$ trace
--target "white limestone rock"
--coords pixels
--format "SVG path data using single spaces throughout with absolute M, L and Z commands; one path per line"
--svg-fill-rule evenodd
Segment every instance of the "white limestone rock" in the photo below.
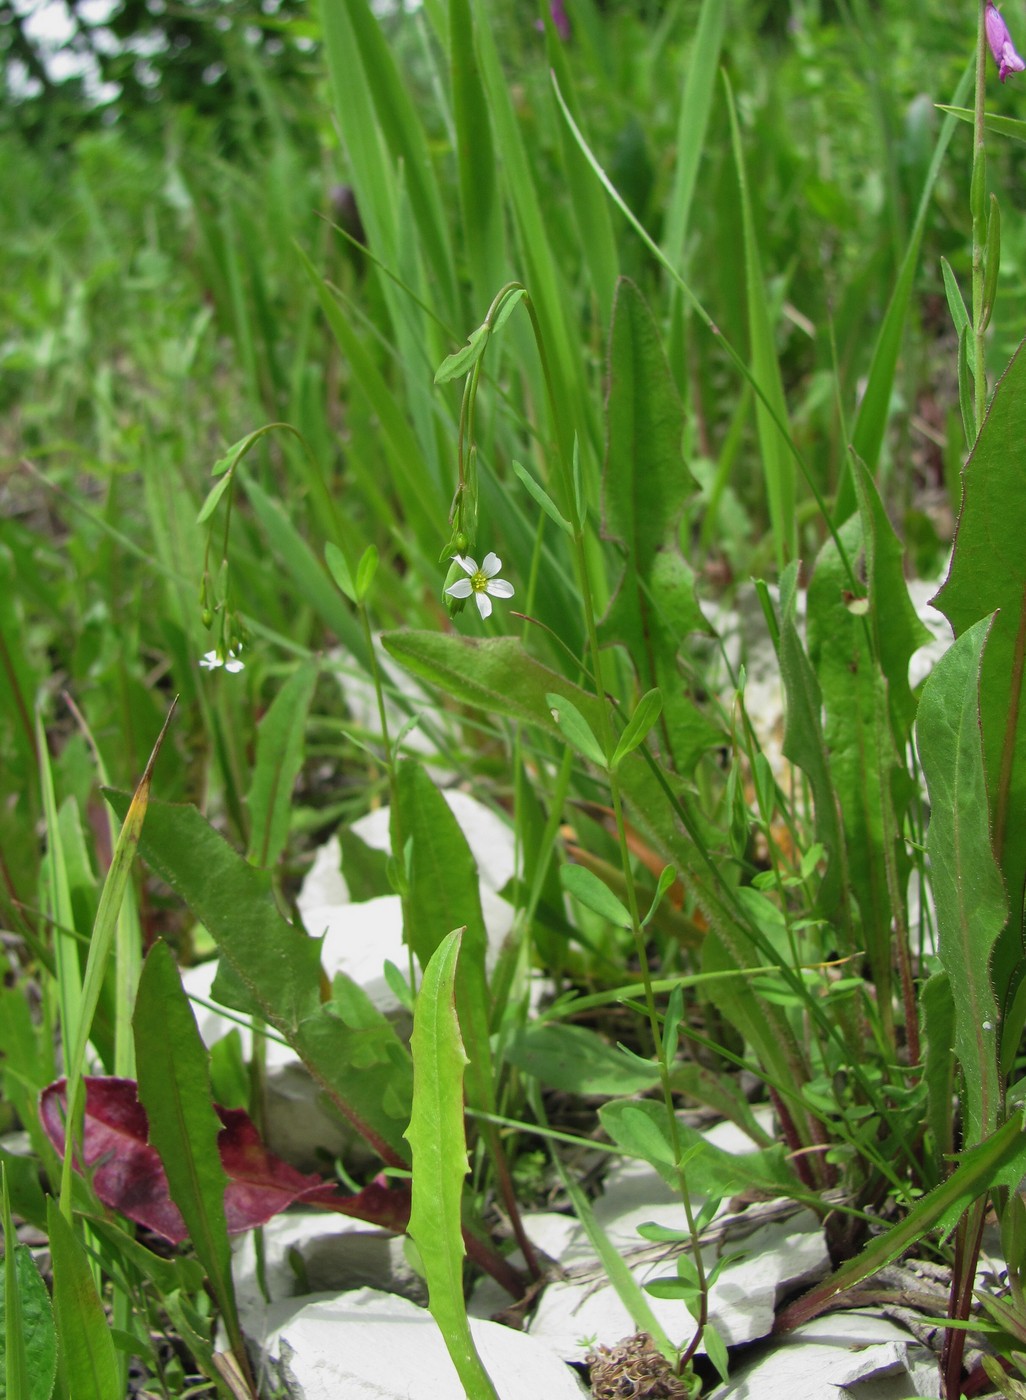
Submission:
M 465 1393 L 431 1313 L 400 1297 L 366 1288 L 356 1292 L 313 1298 L 298 1310 L 293 1302 L 269 1311 L 270 1329 L 261 1346 L 266 1371 L 285 1382 L 295 1400 L 446 1400 L 465 1400 Z M 476 1348 L 501 1400 L 580 1400 L 586 1393 L 574 1372 L 540 1341 L 498 1324 L 472 1319 L 470 1324 Z

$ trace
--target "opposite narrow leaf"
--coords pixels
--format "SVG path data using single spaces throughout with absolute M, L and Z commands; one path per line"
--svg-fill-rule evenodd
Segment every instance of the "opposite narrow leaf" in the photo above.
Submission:
M 412 1150 L 413 1178 L 409 1232 L 418 1248 L 428 1284 L 429 1305 L 469 1400 L 497 1400 L 495 1391 L 475 1349 L 466 1312 L 463 1289 L 463 1244 L 461 1209 L 464 1178 L 468 1171 L 463 1104 L 463 1078 L 467 1063 L 455 1009 L 455 981 L 462 931 L 454 930 L 439 944 L 427 967 L 417 1002 L 411 1045 L 414 1063 L 413 1111 L 406 1137 Z

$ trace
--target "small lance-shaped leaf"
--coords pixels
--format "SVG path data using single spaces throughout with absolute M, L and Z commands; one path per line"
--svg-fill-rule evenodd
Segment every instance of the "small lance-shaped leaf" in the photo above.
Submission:
M 489 1033 L 489 997 L 485 967 L 487 936 L 481 908 L 478 869 L 464 834 L 445 799 L 422 765 L 413 759 L 404 759 L 398 767 L 394 849 L 402 849 L 411 842 L 408 891 L 403 903 L 405 935 L 423 968 L 427 967 L 447 929 L 463 926 L 464 932 L 456 979 L 457 1007 L 470 1055 L 469 1093 L 473 1107 L 488 1110 L 494 1106 Z
M 244 1348 L 235 1300 L 224 1200 L 227 1179 L 216 1144 L 221 1125 L 211 1100 L 208 1057 L 168 944 L 158 939 L 147 956 L 140 979 L 133 1018 L 140 1098 L 149 1119 L 150 1138 L 166 1170 L 171 1196 L 180 1209 L 195 1250 L 206 1271 L 236 1356 L 243 1356 Z
M 676 655 L 688 633 L 709 631 L 695 597 L 693 573 L 681 555 L 677 541 L 678 521 L 694 482 L 682 458 L 683 409 L 650 312 L 636 286 L 622 279 L 617 289 L 610 344 L 606 455 L 603 483 L 603 536 L 622 544 L 625 570 L 600 631 L 600 640 L 626 646 L 643 686 L 660 688 L 664 697 L 663 736 L 681 772 L 689 772 L 703 751 L 718 741 L 718 732 L 687 693 Z
M 84 1082 L 86 1094 L 80 1160 L 76 1152 L 76 1168 L 87 1173 L 98 1200 L 176 1245 L 189 1235 L 182 1213 L 171 1199 L 166 1173 L 157 1150 L 149 1144 L 149 1120 L 138 1098 L 136 1081 L 112 1077 L 88 1077 Z M 326 1184 L 318 1175 L 304 1175 L 267 1151 L 246 1112 L 214 1105 L 219 1119 L 218 1151 L 227 1182 L 223 1203 L 229 1234 L 260 1226 L 297 1201 L 328 1204 L 324 1196 Z M 40 1104 L 40 1119 L 55 1148 L 65 1150 L 66 1081 L 58 1080 L 44 1091 Z
M 552 693 L 545 695 L 553 717 L 567 742 L 579 753 L 588 759 L 598 767 L 603 768 L 607 767 L 607 760 L 599 742 L 585 718 L 573 703 L 560 695 Z
M 933 1230 L 948 1234 L 968 1207 L 986 1193 L 1003 1186 L 1015 1189 L 1026 1172 L 1026 1134 L 1021 1113 L 1016 1114 L 988 1139 L 960 1156 L 956 1168 L 943 1182 L 917 1201 L 900 1223 L 872 1239 L 865 1249 L 824 1281 L 778 1313 L 773 1331 L 783 1333 L 820 1314 L 835 1297 L 886 1266 Z
M 568 535 L 573 535 L 573 526 L 561 513 L 555 503 L 545 490 L 521 464 L 514 460 L 511 465 L 514 473 L 534 500 L 556 525 Z
M 47 1228 L 53 1267 L 53 1302 L 58 1344 L 58 1367 L 65 1394 L 74 1396 L 74 1400 L 123 1400 L 117 1356 L 108 1321 L 94 1282 L 89 1261 L 83 1246 L 53 1199 L 47 1201 Z
M 394 1059 L 368 1065 L 364 1047 L 367 1036 L 321 1006 L 322 986 L 320 942 L 284 921 L 271 900 L 269 875 L 244 861 L 194 808 L 151 801 L 140 845 L 142 856 L 183 899 L 217 943 L 223 959 L 244 988 L 253 1008 L 287 1040 L 343 1115 L 390 1165 L 405 1165 L 405 1146 L 400 1132 L 409 1112 L 406 1106 L 388 1112 L 387 1096 L 407 1106 L 411 1077 Z M 128 805 L 125 795 L 108 791 L 108 799 L 118 812 Z M 356 1059 L 362 1064 L 359 1074 L 351 1071 Z
M 485 324 L 472 331 L 465 346 L 445 358 L 435 373 L 434 380 L 435 384 L 443 384 L 469 372 L 480 359 L 486 348 L 491 332 L 491 327 Z
M 997 1124 L 1000 1102 L 997 1056 L 999 1016 L 990 973 L 991 953 L 1008 915 L 1001 875 L 991 849 L 988 804 L 979 726 L 979 682 L 981 659 L 992 621 L 984 618 L 964 633 L 937 664 L 924 688 L 916 728 L 919 753 L 930 796 L 931 815 L 927 838 L 938 931 L 940 960 L 948 974 L 955 1010 L 955 1052 L 963 1070 L 965 1138 L 971 1145 L 992 1132 Z
M 246 800 L 252 823 L 248 855 L 251 862 L 264 868 L 273 867 L 284 848 L 288 833 L 293 789 L 303 762 L 306 721 L 317 677 L 316 665 L 308 664 L 301 666 L 291 675 L 277 695 L 258 727 L 256 761 L 251 786 Z
M 6 1167 L 0 1168 L 0 1195 L 2 1199 L 2 1235 L 4 1247 L 3 1267 L 0 1271 L 0 1400 L 49 1400 L 56 1374 L 56 1336 L 50 1297 L 27 1246 L 19 1244 L 13 1225 Z
M 581 865 L 563 865 L 560 869 L 560 880 L 564 889 L 585 906 L 617 926 L 627 929 L 632 927 L 631 915 L 621 902 L 594 872 Z
M 962 472 L 962 504 L 948 578 L 933 603 L 948 617 L 957 637 L 981 619 L 996 613 L 983 655 L 979 700 L 993 848 L 1003 873 L 1012 917 L 1006 935 L 999 943 L 992 968 L 997 999 L 1003 1002 L 1011 977 L 1021 957 L 1021 937 L 1026 870 L 1026 824 L 1019 816 L 1026 808 L 1026 721 L 1023 703 L 1023 684 L 1026 671 L 1026 554 L 1022 543 L 1026 533 L 1026 494 L 1021 487 L 1026 469 L 1026 355 L 1021 344 L 997 387 L 979 438 Z
M 325 561 L 333 579 L 345 596 L 355 605 L 357 601 L 356 587 L 345 554 L 339 546 L 332 542 L 328 542 L 325 547 Z
M 462 1085 L 467 1062 L 455 1009 L 456 965 L 460 950 L 461 930 L 454 930 L 440 943 L 427 967 L 417 1001 L 411 1045 L 414 1064 L 413 1114 L 406 1135 L 412 1151 L 413 1179 L 409 1233 L 416 1244 L 427 1281 L 430 1308 L 469 1400 L 497 1400 L 497 1395 L 473 1343 L 463 1292 L 463 1243 L 461 1208 L 464 1178 L 468 1172 Z
M 610 765 L 613 769 L 617 768 L 624 757 L 642 744 L 647 735 L 658 719 L 662 711 L 663 704 L 661 692 L 657 689 L 652 689 L 642 696 L 616 745 Z

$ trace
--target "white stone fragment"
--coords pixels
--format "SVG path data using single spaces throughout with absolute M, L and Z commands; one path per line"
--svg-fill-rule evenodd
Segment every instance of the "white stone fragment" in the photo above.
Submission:
M 265 1355 L 277 1361 L 281 1377 L 293 1386 L 297 1400 L 432 1400 L 465 1400 L 465 1392 L 431 1313 L 402 1298 L 368 1288 L 332 1297 L 322 1296 L 297 1311 L 292 1303 L 270 1312 L 271 1329 L 264 1343 Z M 476 1348 L 501 1400 L 579 1400 L 586 1394 L 575 1373 L 538 1340 L 497 1324 L 472 1319 L 470 1324 Z
M 898 1325 L 879 1315 L 851 1312 L 824 1315 L 775 1340 L 774 1348 L 710 1393 L 709 1400 L 907 1400 L 911 1396 L 938 1396 L 939 1388 L 937 1360 Z
M 353 1218 L 326 1211 L 280 1214 L 263 1227 L 263 1278 L 268 1292 L 266 1299 L 258 1275 L 255 1232 L 246 1232 L 233 1243 L 233 1280 L 243 1331 L 256 1338 L 269 1331 L 269 1308 L 299 1298 L 304 1306 L 312 1293 L 336 1293 L 367 1287 L 401 1295 L 414 1302 L 427 1303 L 426 1285 L 407 1263 L 401 1237 Z

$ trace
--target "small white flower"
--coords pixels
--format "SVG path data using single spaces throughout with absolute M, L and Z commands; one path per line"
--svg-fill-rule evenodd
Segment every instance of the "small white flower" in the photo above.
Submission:
M 216 649 L 207 653 L 201 658 L 199 663 L 202 668 L 213 670 L 223 666 L 228 673 L 240 673 L 244 668 L 244 662 L 238 658 L 234 651 L 228 650 L 227 658 L 223 658 Z
M 514 587 L 508 582 L 496 577 L 502 566 L 501 561 L 494 553 L 488 552 L 480 566 L 469 556 L 453 555 L 453 559 L 469 577 L 457 581 L 444 591 L 455 598 L 464 599 L 473 596 L 482 619 L 488 618 L 493 610 L 490 597 L 509 598 L 514 595 Z

